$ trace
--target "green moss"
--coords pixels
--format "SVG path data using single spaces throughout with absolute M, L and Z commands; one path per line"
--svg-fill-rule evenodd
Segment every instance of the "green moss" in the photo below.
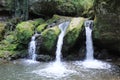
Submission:
M 9 43 L 13 43 L 15 40 L 15 36 L 13 35 L 9 35 L 7 36 L 6 36 L 5 40 L 9 42 Z
M 39 25 L 36 30 L 38 31 L 36 32 L 42 32 L 48 24 L 46 23 L 42 23 L 44 24 Z
M 52 18 L 46 21 L 48 24 L 51 24 L 56 21 L 61 19 L 62 16 L 56 15 L 55 14 Z
M 13 35 L 9 35 L 7 36 L 6 37 L 6 38 L 0 42 L 0 50 L 10 51 L 14 51 L 16 49 L 17 45 L 17 43 L 15 43 L 14 36 Z
M 0 58 L 8 60 L 11 60 L 11 56 L 12 58 L 13 56 L 14 55 L 18 52 L 14 51 L 8 51 L 0 50 Z
M 13 54 L 7 51 L 4 51 L 0 50 L 0 57 L 3 58 L 9 57 L 9 55 Z
M 35 27 L 45 22 L 45 20 L 41 18 L 40 19 L 36 19 L 32 21 L 32 23 Z
M 14 51 L 16 49 L 17 45 L 18 44 L 10 44 L 6 43 L 8 44 L 0 44 L 0 50 L 1 50 Z
M 59 28 L 56 26 L 55 27 L 47 29 L 42 32 L 43 42 L 42 44 L 45 49 L 49 51 L 50 50 L 54 47 L 55 44 L 57 39 L 60 32 Z
M 76 41 L 79 36 L 80 32 L 81 32 L 84 20 L 83 18 L 73 18 L 67 30 L 67 32 L 65 38 L 65 43 L 70 46 L 73 46 L 71 45 L 75 44 Z
M 29 22 L 23 22 L 19 24 L 18 24 L 16 28 L 16 34 L 18 43 L 27 44 L 28 44 L 28 42 L 30 38 L 33 34 L 34 32 L 34 28 L 35 28 L 33 24 Z

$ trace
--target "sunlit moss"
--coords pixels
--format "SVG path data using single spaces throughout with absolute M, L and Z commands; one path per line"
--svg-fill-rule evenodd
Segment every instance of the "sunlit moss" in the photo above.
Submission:
M 56 26 L 52 28 L 49 28 L 47 29 L 42 32 L 43 41 L 42 45 L 43 43 L 42 47 L 45 47 L 48 51 L 52 49 L 55 44 L 57 39 L 60 32 L 59 28 Z

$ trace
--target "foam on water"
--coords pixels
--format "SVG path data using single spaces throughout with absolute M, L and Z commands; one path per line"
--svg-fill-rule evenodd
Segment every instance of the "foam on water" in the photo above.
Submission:
M 104 62 L 97 60 L 84 60 L 86 61 L 82 62 L 83 67 L 88 68 L 101 69 L 107 69 L 111 68 L 111 65 L 105 62 Z
M 58 63 L 55 62 L 51 63 L 45 68 L 40 70 L 36 70 L 31 73 L 39 74 L 37 75 L 42 76 L 50 78 L 60 78 L 65 77 L 71 74 L 75 73 L 77 72 L 72 70 L 66 69 L 66 68 L 64 63 L 60 63 L 56 62 Z
M 80 62 L 80 66 L 81 65 L 85 68 L 89 68 L 102 69 L 108 69 L 112 66 L 110 64 L 100 61 L 94 59 L 94 51 L 93 46 L 92 35 L 93 21 L 91 20 L 87 20 L 86 22 L 85 20 L 85 24 L 86 38 L 86 59 L 82 62 Z

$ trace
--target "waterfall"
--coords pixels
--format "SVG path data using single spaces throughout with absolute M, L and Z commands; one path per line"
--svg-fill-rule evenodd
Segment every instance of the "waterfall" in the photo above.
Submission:
M 31 40 L 29 44 L 29 48 L 28 51 L 29 55 L 29 59 L 31 59 L 35 61 L 36 59 L 36 55 L 37 57 L 36 52 L 36 41 L 35 40 L 36 36 L 40 35 L 36 33 L 31 37 Z
M 61 23 L 59 26 L 59 27 L 61 31 L 60 35 L 59 35 L 57 43 L 56 56 L 56 62 L 61 62 L 61 52 L 63 43 L 63 39 L 67 28 L 69 24 L 69 22 L 63 22 L 65 23 Z
M 51 77 L 54 78 L 52 77 L 56 78 L 55 80 L 57 80 L 57 78 L 60 78 L 58 77 L 63 77 L 67 76 L 72 73 L 76 72 L 71 70 L 66 69 L 66 64 L 63 62 L 61 62 L 61 55 L 62 53 L 61 52 L 63 43 L 63 39 L 65 35 L 66 30 L 69 24 L 69 22 L 65 22 L 61 23 L 58 27 L 60 28 L 61 32 L 59 35 L 57 43 L 56 55 L 56 59 L 55 62 L 49 63 L 49 65 L 47 65 L 47 67 L 43 69 L 34 71 L 33 73 L 43 76 Z
M 93 54 L 94 53 L 93 46 L 92 37 L 92 33 L 93 21 L 91 20 L 89 20 L 85 22 L 85 26 L 86 34 L 86 60 L 93 60 L 94 59 Z
M 85 24 L 86 36 L 86 57 L 85 61 L 83 61 L 82 65 L 87 68 L 91 68 L 102 69 L 107 69 L 111 67 L 110 65 L 101 61 L 94 59 L 94 54 L 93 56 L 94 52 L 93 48 L 92 35 L 93 21 L 91 20 L 87 20 L 86 22 L 85 20 Z

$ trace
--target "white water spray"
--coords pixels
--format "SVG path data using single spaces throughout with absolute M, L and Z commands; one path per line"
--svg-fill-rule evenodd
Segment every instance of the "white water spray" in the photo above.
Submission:
M 63 43 L 63 39 L 67 28 L 69 24 L 69 22 L 63 22 L 65 23 L 61 23 L 59 26 L 59 27 L 61 31 L 60 35 L 59 35 L 57 43 L 56 56 L 56 62 L 61 62 L 61 52 Z
M 107 69 L 111 67 L 110 65 L 104 62 L 96 60 L 95 58 L 94 60 L 94 51 L 93 46 L 92 35 L 93 21 L 91 20 L 87 20 L 85 23 L 86 37 L 86 58 L 84 62 L 83 61 L 82 65 L 87 68 L 92 68 L 103 69 Z
M 93 21 L 91 20 L 85 22 L 86 38 L 86 60 L 93 60 L 94 59 L 93 55 L 94 51 L 93 48 L 92 35 L 92 29 L 91 29 L 93 26 Z
M 36 33 L 32 36 L 31 41 L 29 44 L 29 48 L 28 51 L 29 55 L 29 59 L 34 60 L 35 62 L 36 58 L 36 55 L 37 57 L 36 52 L 36 43 L 35 39 L 37 35 L 40 35 Z

